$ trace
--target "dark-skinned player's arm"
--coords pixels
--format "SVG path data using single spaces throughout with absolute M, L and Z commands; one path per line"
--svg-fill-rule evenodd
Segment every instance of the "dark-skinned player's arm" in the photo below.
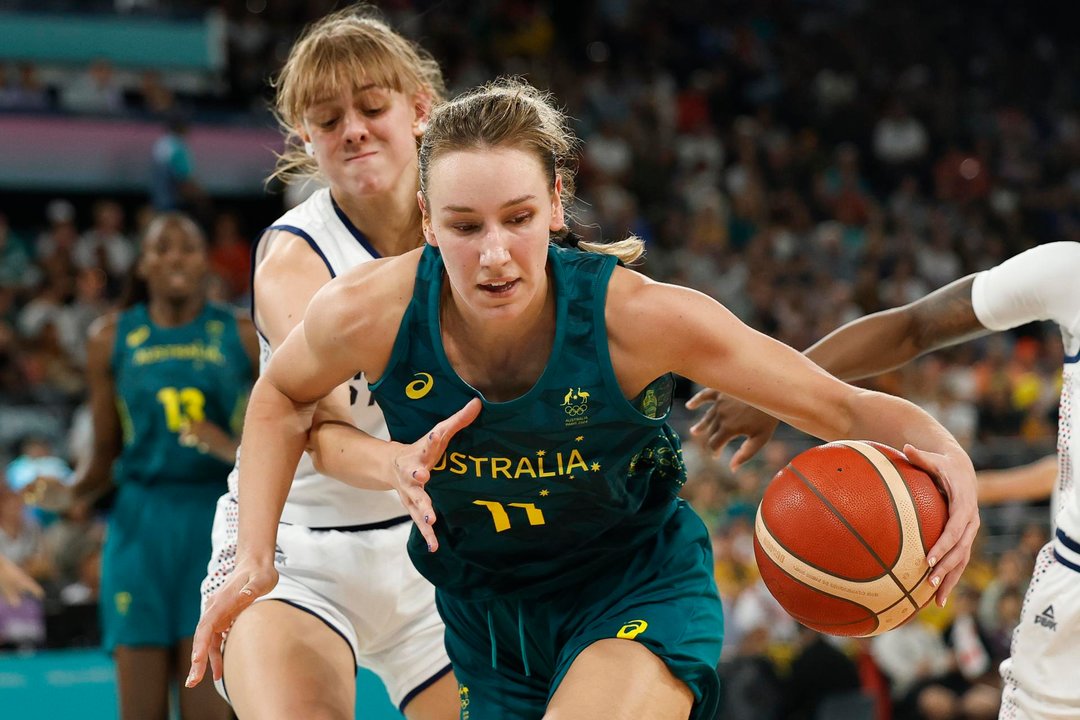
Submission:
M 876 375 L 896 368 L 923 354 L 993 332 L 979 322 L 972 305 L 972 288 L 974 274 L 960 279 L 912 303 L 859 318 L 835 330 L 803 353 L 821 367 L 842 380 L 851 381 Z M 690 410 L 707 407 L 705 414 L 691 429 L 693 435 L 703 438 L 710 449 L 717 455 L 731 441 L 741 436 L 747 437 L 731 459 L 731 469 L 736 469 L 755 454 L 771 437 L 778 423 L 777 419 L 711 388 L 704 388 L 686 403 Z

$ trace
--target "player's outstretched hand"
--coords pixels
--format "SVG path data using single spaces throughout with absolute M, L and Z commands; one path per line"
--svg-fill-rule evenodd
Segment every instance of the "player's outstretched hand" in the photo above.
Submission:
M 202 680 L 209 662 L 214 680 L 219 680 L 223 673 L 222 645 L 224 638 L 238 615 L 258 598 L 273 589 L 278 581 L 278 573 L 272 561 L 267 565 L 249 565 L 240 560 L 224 585 L 211 598 L 199 621 L 194 635 L 191 667 L 185 685 L 190 688 L 195 686 Z
M 740 436 L 746 436 L 745 440 L 731 458 L 730 465 L 733 472 L 758 452 L 772 436 L 778 424 L 777 419 L 753 407 L 710 388 L 705 388 L 693 396 L 686 404 L 686 409 L 693 410 L 709 405 L 704 416 L 691 427 L 690 431 L 693 436 L 704 438 L 707 447 L 717 456 L 729 442 Z
M 402 446 L 403 450 L 393 461 L 393 482 L 402 502 L 426 541 L 430 553 L 438 550 L 438 542 L 432 526 L 437 518 L 425 486 L 430 478 L 431 468 L 439 461 L 452 438 L 461 430 L 469 425 L 477 418 L 483 404 L 478 398 L 474 398 L 452 416 L 436 425 L 428 434 L 412 444 Z
M 44 592 L 40 585 L 16 564 L 5 556 L 0 555 L 0 595 L 9 607 L 16 607 L 21 604 L 24 595 L 28 594 L 40 599 L 44 597 Z
M 238 442 L 226 431 L 209 421 L 202 420 L 200 421 L 190 421 L 182 424 L 178 438 L 179 443 L 186 447 L 193 447 L 203 454 L 209 454 L 221 460 L 228 462 L 234 462 Z
M 969 561 L 974 540 L 980 525 L 977 500 L 977 488 L 974 468 L 966 455 L 953 456 L 923 451 L 906 444 L 903 451 L 910 462 L 931 475 L 940 487 L 948 502 L 949 518 L 941 536 L 928 553 L 928 561 L 932 568 L 930 581 L 937 587 L 936 598 L 939 606 L 944 606 L 949 594 L 954 589 Z

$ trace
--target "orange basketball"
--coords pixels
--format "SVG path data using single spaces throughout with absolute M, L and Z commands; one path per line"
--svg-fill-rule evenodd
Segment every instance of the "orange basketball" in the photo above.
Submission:
M 814 630 L 835 635 L 868 636 L 879 634 L 902 624 L 930 601 L 936 589 L 930 584 L 927 553 L 940 536 L 948 517 L 947 502 L 931 477 L 893 448 L 873 442 L 843 441 L 817 446 L 798 455 L 776 475 L 765 492 L 755 522 L 755 553 L 763 581 L 782 606 L 798 621 Z

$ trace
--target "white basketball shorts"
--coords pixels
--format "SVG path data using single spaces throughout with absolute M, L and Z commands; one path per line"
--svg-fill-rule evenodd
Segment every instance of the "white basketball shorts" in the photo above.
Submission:
M 1001 664 L 1004 687 L 999 720 L 1075 720 L 1080 717 L 1080 571 L 1080 546 L 1059 529 L 1054 540 L 1042 548 L 1036 561 L 1032 579 L 1025 596 L 1019 623 L 1013 634 L 1010 657 Z
M 284 524 L 279 525 L 275 563 L 280 579 L 275 588 L 255 602 L 278 600 L 319 617 L 351 646 L 357 665 L 369 669 L 381 678 L 393 703 L 401 708 L 421 691 L 451 670 L 444 644 L 444 626 L 436 610 L 433 587 L 414 568 L 405 549 L 412 522 L 404 513 L 402 519 L 351 529 L 316 529 Z M 235 565 L 238 504 L 227 494 L 219 499 L 212 534 L 213 549 L 202 591 L 204 607 L 209 597 L 222 586 Z M 226 688 L 218 681 L 218 691 L 228 700 Z

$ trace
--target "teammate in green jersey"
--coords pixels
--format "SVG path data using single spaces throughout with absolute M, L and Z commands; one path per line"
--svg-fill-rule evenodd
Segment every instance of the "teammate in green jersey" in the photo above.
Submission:
M 324 471 L 361 487 L 395 487 L 416 524 L 410 548 L 414 563 L 435 585 L 459 688 L 462 719 L 544 718 L 712 718 L 719 698 L 716 671 L 723 630 L 705 526 L 676 496 L 685 476 L 676 436 L 664 422 L 670 402 L 668 373 L 678 373 L 745 399 L 824 439 L 865 438 L 904 448 L 911 459 L 940 477 L 951 499 L 951 519 L 934 549 L 933 583 L 953 585 L 966 563 L 978 521 L 972 464 L 954 439 L 927 414 L 904 400 L 850 387 L 826 374 L 793 350 L 748 328 L 712 299 L 688 289 L 656 283 L 604 256 L 549 246 L 550 235 L 566 238 L 565 207 L 572 191 L 571 149 L 564 118 L 542 94 L 519 82 L 505 81 L 468 94 L 434 111 L 420 151 L 421 205 L 428 248 L 360 267 L 324 286 L 255 386 L 246 421 L 244 472 L 254 479 L 289 472 L 309 443 Z M 219 674 L 221 636 L 237 613 L 272 586 L 273 573 L 255 567 L 223 588 L 197 629 L 191 679 L 196 682 L 210 662 Z M 362 369 L 391 427 L 392 442 L 378 441 L 338 422 L 319 423 L 313 403 Z M 242 519 L 240 545 L 272 543 L 272 523 L 250 515 Z M 642 252 L 639 240 L 599 247 L 579 242 L 582 250 L 606 250 L 629 262 Z
M 126 310 L 102 317 L 91 329 L 87 347 L 94 440 L 90 461 L 77 471 L 74 502 L 89 503 L 114 484 L 117 488 L 103 557 L 101 597 L 105 645 L 115 654 L 121 715 L 122 719 L 168 718 L 170 685 L 183 676 L 200 610 L 199 586 L 209 559 L 211 524 L 217 499 L 224 490 L 239 437 L 240 424 L 257 361 L 257 340 L 251 322 L 232 309 L 206 301 L 208 265 L 206 239 L 195 223 L 184 214 L 170 213 L 159 216 L 148 226 Z M 181 717 L 201 720 L 231 717 L 228 706 L 209 685 L 179 693 Z

